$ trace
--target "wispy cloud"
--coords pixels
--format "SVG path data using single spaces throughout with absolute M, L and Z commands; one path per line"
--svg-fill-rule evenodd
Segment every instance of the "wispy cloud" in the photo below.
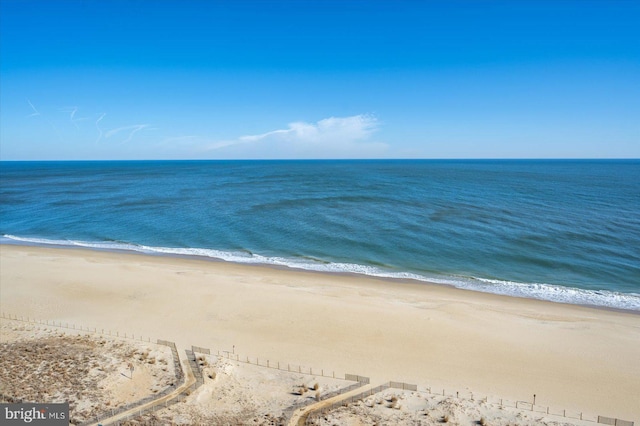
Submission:
M 73 107 L 71 111 L 70 112 L 70 120 L 73 121 L 74 121 L 74 117 L 78 109 L 78 107 Z
M 106 113 L 101 113 L 97 120 L 96 119 L 95 125 L 98 132 L 98 136 L 96 140 L 96 143 L 98 143 L 101 139 L 103 135 L 103 131 L 102 130 L 99 126 L 100 121 L 106 116 Z
M 48 124 L 56 135 L 61 142 L 63 139 L 61 134 L 56 125 L 48 118 L 39 111 L 30 100 L 29 98 L 25 98 L 28 104 L 33 112 L 27 117 L 41 117 L 37 120 L 42 120 Z
M 76 129 L 76 130 L 80 130 L 76 122 L 81 120 L 83 119 L 76 119 L 75 116 L 78 110 L 78 106 L 73 106 L 75 107 L 63 108 L 61 111 L 70 113 L 69 114 L 69 119 Z
M 279 129 L 255 135 L 245 135 L 233 140 L 220 141 L 209 144 L 206 149 L 210 151 L 218 151 L 235 155 L 268 158 L 330 158 L 377 157 L 383 154 L 387 148 L 386 144 L 368 140 L 379 128 L 379 121 L 373 115 L 358 115 L 346 117 L 330 117 L 314 123 L 302 122 L 291 122 L 286 129 Z
M 158 129 L 147 123 L 131 124 L 133 120 L 122 121 L 114 123 L 110 113 L 104 112 L 97 113 L 93 112 L 88 112 L 81 106 L 55 106 L 39 105 L 37 101 L 32 102 L 30 98 L 25 97 L 26 105 L 31 111 L 27 116 L 34 125 L 38 125 L 39 131 L 43 131 L 42 125 L 48 125 L 53 131 L 60 143 L 60 147 L 72 146 L 79 151 L 86 149 L 88 145 L 101 143 L 100 149 L 103 154 L 109 152 L 115 157 L 122 152 L 135 152 L 140 153 L 152 146 L 158 146 L 157 139 L 145 137 L 145 132 Z M 135 146 L 125 147 L 128 143 L 130 146 L 132 141 L 136 142 Z M 152 156 L 156 153 L 150 152 L 148 155 Z
M 37 116 L 41 115 L 41 114 L 27 97 L 27 102 L 31 108 L 33 112 L 33 113 L 30 114 L 29 117 L 33 116 Z
M 135 134 L 141 130 L 146 128 L 150 128 L 148 124 L 139 124 L 135 125 L 124 126 L 114 129 L 107 131 L 104 135 L 106 140 L 116 134 L 123 132 L 128 132 L 128 137 L 121 142 L 126 143 L 130 142 Z

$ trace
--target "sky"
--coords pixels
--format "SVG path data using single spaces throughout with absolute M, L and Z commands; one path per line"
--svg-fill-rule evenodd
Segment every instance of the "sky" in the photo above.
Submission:
M 1 0 L 0 5 L 0 160 L 240 159 L 429 158 L 640 158 L 640 0 L 445 1 L 371 0 L 272 1 L 138 0 Z

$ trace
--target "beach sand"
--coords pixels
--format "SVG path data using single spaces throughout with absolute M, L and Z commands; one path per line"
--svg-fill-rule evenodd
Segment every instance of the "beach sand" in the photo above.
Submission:
M 167 346 L 103 336 L 52 327 L 46 327 L 30 322 L 2 319 L 0 326 L 0 401 L 14 403 L 20 401 L 70 403 L 70 423 L 79 424 L 136 401 L 158 397 L 165 391 L 173 391 L 178 380 L 174 367 L 171 351 Z
M 486 396 L 531 402 L 536 393 L 536 404 L 592 414 L 640 421 L 640 314 L 620 312 L 464 291 L 444 286 L 386 280 L 360 276 L 337 275 L 201 260 L 80 250 L 1 245 L 0 250 L 0 310 L 4 313 L 174 341 L 183 349 L 194 345 L 237 354 L 342 374 L 352 373 L 370 377 L 373 385 L 392 380 Z

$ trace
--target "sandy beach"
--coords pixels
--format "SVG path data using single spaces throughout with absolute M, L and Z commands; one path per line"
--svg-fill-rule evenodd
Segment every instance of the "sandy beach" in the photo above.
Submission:
M 7 314 L 64 322 L 173 341 L 183 348 L 194 345 L 318 369 L 369 376 L 373 385 L 391 380 L 530 402 L 535 394 L 537 404 L 640 422 L 640 314 L 492 295 L 421 283 L 390 281 L 359 276 L 325 274 L 203 260 L 79 250 L 1 245 L 0 250 L 0 310 Z

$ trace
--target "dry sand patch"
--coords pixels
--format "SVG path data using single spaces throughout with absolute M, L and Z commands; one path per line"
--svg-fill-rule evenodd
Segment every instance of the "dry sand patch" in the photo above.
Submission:
M 167 424 L 190 425 L 284 425 L 283 411 L 291 405 L 302 402 L 314 403 L 324 395 L 348 386 L 354 382 L 313 375 L 302 374 L 231 360 L 220 356 L 196 354 L 203 373 L 204 384 L 196 390 L 183 402 L 168 407 L 153 414 L 144 415 L 128 422 L 131 425 L 162 425 Z
M 326 413 L 318 413 L 310 415 L 307 424 L 319 426 L 342 426 L 407 425 L 416 426 L 455 425 L 473 426 L 477 425 L 492 426 L 571 426 L 594 424 L 578 421 L 574 422 L 550 417 L 540 413 L 516 410 L 479 400 L 458 399 L 452 396 L 441 396 L 418 392 L 389 389 L 356 402 L 345 404 Z
M 175 385 L 176 378 L 170 349 L 166 347 L 142 342 L 129 341 L 82 333 L 65 333 L 57 329 L 40 327 L 32 324 L 4 319 L 0 325 L 2 340 L 0 344 L 0 393 L 4 394 L 7 401 L 52 402 L 70 402 L 70 423 L 76 424 L 119 407 L 156 394 L 166 387 Z

